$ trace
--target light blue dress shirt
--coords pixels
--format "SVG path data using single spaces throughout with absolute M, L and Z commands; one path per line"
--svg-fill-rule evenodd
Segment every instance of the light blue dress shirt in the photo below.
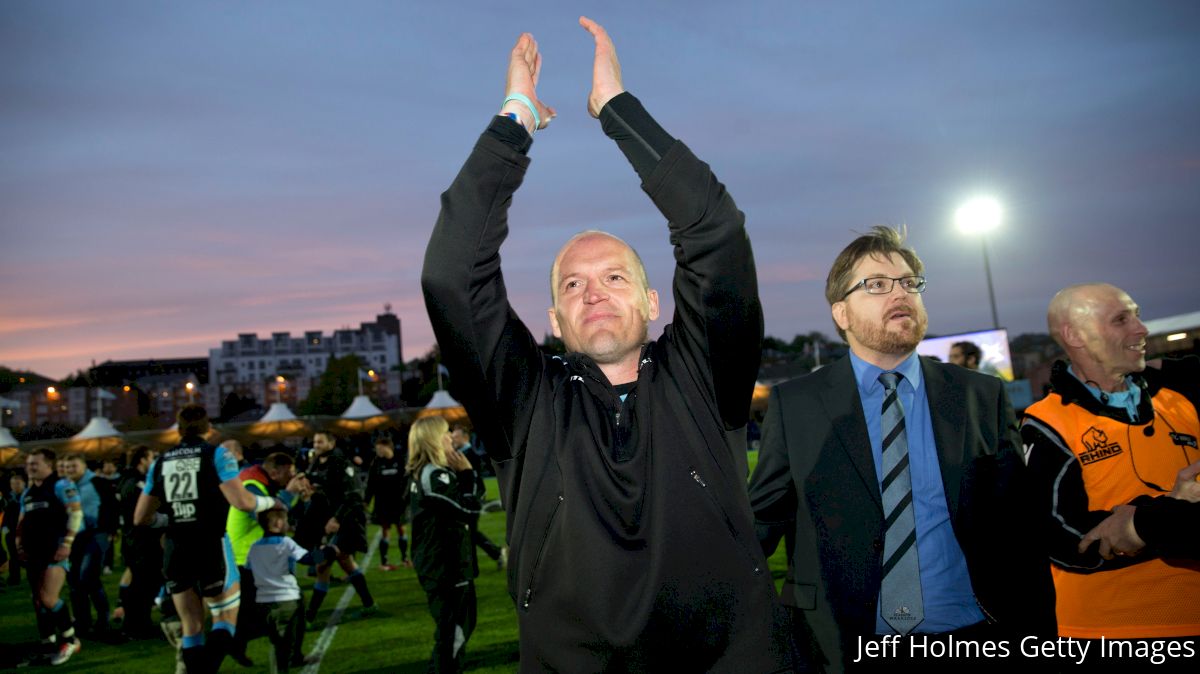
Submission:
M 917 535 L 917 545 L 925 618 L 913 631 L 920 633 L 946 632 L 984 621 L 984 616 L 975 599 L 965 559 L 952 528 L 933 432 L 930 412 L 919 357 L 914 353 L 893 370 L 904 377 L 898 387 L 898 395 L 905 414 L 905 431 L 909 449 L 910 471 Z M 868 429 L 877 481 L 882 484 L 882 441 L 881 418 L 884 390 L 877 378 L 884 370 L 861 359 L 851 352 L 850 357 Z M 877 634 L 895 634 L 894 630 L 876 613 L 876 630 Z

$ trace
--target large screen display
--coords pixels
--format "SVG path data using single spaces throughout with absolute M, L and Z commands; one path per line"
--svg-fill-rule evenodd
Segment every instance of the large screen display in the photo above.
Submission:
M 945 362 L 949 362 L 950 347 L 955 343 L 965 341 L 972 342 L 980 348 L 981 352 L 979 371 L 995 375 L 1007 381 L 1013 381 L 1013 367 L 1006 329 L 998 329 L 942 336 L 923 340 L 916 349 L 919 354 L 925 356 L 935 356 Z

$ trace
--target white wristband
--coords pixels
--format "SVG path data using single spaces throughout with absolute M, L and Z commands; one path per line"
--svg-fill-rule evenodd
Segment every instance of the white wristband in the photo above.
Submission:
M 257 514 L 274 508 L 276 504 L 276 499 L 272 497 L 268 496 L 255 495 L 255 505 L 254 512 Z

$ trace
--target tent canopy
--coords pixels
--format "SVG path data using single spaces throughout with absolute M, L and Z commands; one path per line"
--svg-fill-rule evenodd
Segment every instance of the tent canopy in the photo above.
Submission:
M 382 415 L 383 413 L 378 407 L 374 405 L 366 395 L 358 395 L 353 399 L 352 403 L 341 416 L 342 419 L 355 420 L 361 420 Z
M 78 433 L 70 438 L 73 440 L 90 440 L 114 437 L 120 437 L 121 435 L 107 418 L 97 416 L 90 419 L 87 425 Z

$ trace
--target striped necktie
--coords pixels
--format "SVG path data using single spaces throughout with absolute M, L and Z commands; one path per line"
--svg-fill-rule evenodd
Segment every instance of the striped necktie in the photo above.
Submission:
M 883 563 L 881 573 L 880 608 L 882 618 L 901 635 L 909 633 L 924 619 L 920 580 L 914 511 L 904 413 L 897 391 L 901 374 L 885 371 L 878 378 L 885 390 L 881 418 L 882 442 L 882 502 L 885 515 Z

